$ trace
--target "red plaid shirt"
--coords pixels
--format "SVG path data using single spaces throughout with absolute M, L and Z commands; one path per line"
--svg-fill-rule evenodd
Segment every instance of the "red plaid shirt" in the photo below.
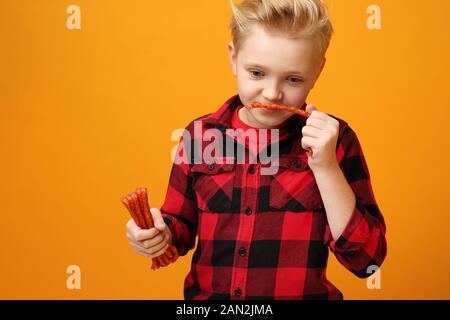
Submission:
M 185 129 L 189 134 L 181 138 L 177 156 L 191 160 L 173 165 L 166 197 L 161 210 L 173 236 L 173 242 L 182 256 L 195 247 L 195 240 L 198 235 L 198 243 L 192 259 L 191 269 L 185 280 L 184 295 L 186 299 L 342 299 L 344 295 L 325 277 L 329 248 L 346 268 L 361 278 L 370 276 L 369 266 L 380 266 L 386 256 L 385 223 L 372 191 L 368 169 L 357 136 L 345 122 L 339 119 L 340 129 L 336 152 L 338 162 L 356 196 L 356 206 L 346 228 L 337 240 L 333 240 L 327 221 L 325 210 L 314 176 L 307 162 L 307 156 L 301 146 L 301 131 L 304 121 L 297 115 L 292 116 L 289 123 L 280 134 L 280 139 L 270 141 L 279 145 L 279 171 L 272 175 L 261 175 L 263 163 L 236 162 L 236 148 L 232 157 L 224 146 L 220 158 L 234 160 L 211 163 L 196 163 L 194 157 L 196 150 L 203 150 L 212 142 L 201 137 L 205 129 L 216 128 L 223 136 L 223 141 L 233 139 L 237 146 L 239 142 L 229 136 L 226 129 L 244 125 L 237 117 L 236 109 L 242 105 L 238 96 L 233 96 L 219 110 L 196 120 L 201 122 L 201 130 L 195 130 L 194 121 Z M 252 150 L 245 147 L 246 155 Z M 195 150 L 194 139 L 198 144 Z

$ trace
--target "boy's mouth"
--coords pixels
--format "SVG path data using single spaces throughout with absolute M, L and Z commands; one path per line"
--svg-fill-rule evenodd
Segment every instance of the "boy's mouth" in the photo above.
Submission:
M 268 105 L 276 105 L 274 104 L 268 104 L 262 103 L 254 102 L 249 104 L 249 109 L 255 109 L 255 106 L 259 106 L 256 108 L 259 110 L 260 114 L 267 115 L 271 115 L 275 114 L 280 113 L 281 110 L 274 108 L 270 108 L 265 106 Z
M 305 110 L 298 108 L 290 106 L 281 105 L 266 103 L 262 103 L 252 102 L 247 108 L 252 109 L 257 108 L 263 110 L 270 109 L 270 111 L 287 111 L 293 113 L 299 114 L 301 116 L 307 119 L 310 115 L 310 113 Z M 269 111 L 265 111 L 266 113 Z
M 265 108 L 260 108 L 261 113 L 269 115 L 277 113 L 281 112 L 280 111 L 280 110 Z

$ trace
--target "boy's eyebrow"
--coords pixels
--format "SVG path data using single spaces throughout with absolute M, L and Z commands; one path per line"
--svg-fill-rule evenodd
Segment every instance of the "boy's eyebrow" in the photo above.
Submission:
M 257 63 L 245 63 L 244 66 L 245 68 L 254 67 L 261 69 L 265 69 L 267 68 Z M 308 72 L 306 72 L 298 70 L 294 70 L 285 72 L 287 74 L 293 74 L 308 75 Z

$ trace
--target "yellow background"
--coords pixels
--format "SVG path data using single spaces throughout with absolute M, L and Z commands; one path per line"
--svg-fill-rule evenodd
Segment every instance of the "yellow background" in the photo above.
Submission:
M 3 0 L 0 5 L 0 134 L 1 148 L 0 299 L 182 299 L 183 280 L 188 271 L 192 252 L 174 265 L 155 272 L 149 271 L 149 261 L 131 251 L 125 237 L 125 223 L 130 218 L 119 199 L 139 186 L 149 187 L 150 206 L 159 207 L 164 199 L 171 166 L 170 153 L 175 143 L 169 138 L 174 129 L 183 128 L 196 117 L 214 111 L 237 90 L 229 65 L 226 45 L 230 39 L 228 25 L 231 12 L 228 0 L 168 1 L 109 1 Z M 346 120 L 358 134 L 369 165 L 375 196 L 387 222 L 388 256 L 381 269 L 381 290 L 368 290 L 365 280 L 357 279 L 330 255 L 328 277 L 343 292 L 346 299 L 450 299 L 449 223 L 449 158 L 450 44 L 450 1 L 373 0 L 327 1 L 336 32 L 328 52 L 325 70 L 307 101 L 322 110 Z M 382 11 L 382 30 L 368 30 L 366 9 L 371 4 L 378 4 Z M 68 290 L 66 269 L 71 263 L 81 267 L 81 290 Z M 66 9 L 72 3 L 81 7 L 81 30 L 68 30 Z

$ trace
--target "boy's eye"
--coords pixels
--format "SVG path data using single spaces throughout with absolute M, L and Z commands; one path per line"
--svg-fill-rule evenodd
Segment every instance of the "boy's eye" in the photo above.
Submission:
M 250 70 L 249 72 L 252 77 L 258 78 L 263 76 L 263 73 L 259 71 L 255 70 Z
M 294 77 L 290 77 L 288 78 L 291 83 L 297 84 L 303 82 L 303 79 Z

